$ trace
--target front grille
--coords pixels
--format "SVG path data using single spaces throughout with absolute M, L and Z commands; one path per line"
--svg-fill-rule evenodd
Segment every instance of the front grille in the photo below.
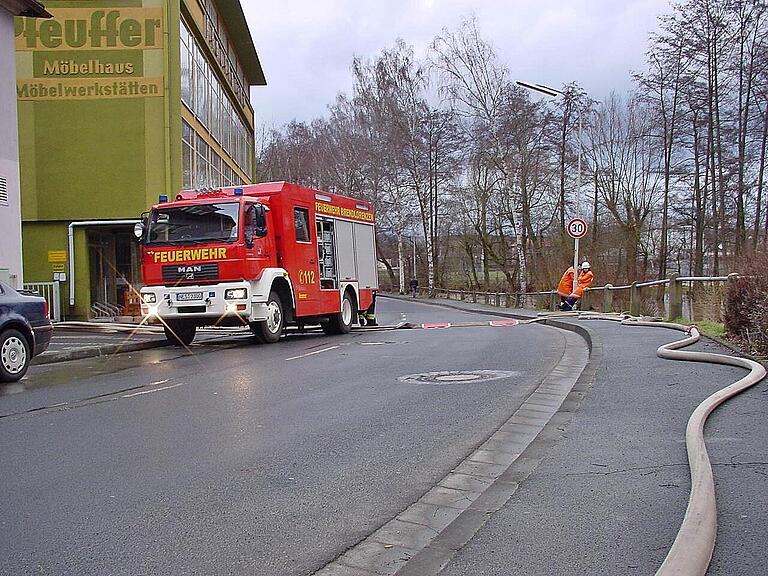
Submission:
M 162 266 L 163 282 L 194 281 L 216 280 L 219 276 L 219 267 L 217 262 L 212 263 L 183 265 L 174 265 Z

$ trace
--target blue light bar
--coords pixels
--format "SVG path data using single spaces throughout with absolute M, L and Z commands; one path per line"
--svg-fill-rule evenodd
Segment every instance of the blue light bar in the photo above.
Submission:
M 159 198 L 159 203 L 164 203 L 168 202 L 168 196 L 166 195 L 160 195 Z
M 243 189 L 241 188 L 235 188 L 234 191 L 234 195 L 237 196 L 242 196 L 243 194 Z

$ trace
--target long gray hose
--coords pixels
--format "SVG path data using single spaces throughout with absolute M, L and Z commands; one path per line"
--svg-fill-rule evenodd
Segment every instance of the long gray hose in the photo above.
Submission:
M 748 359 L 712 353 L 683 351 L 678 350 L 700 341 L 700 333 L 696 327 L 657 321 L 650 321 L 622 314 L 608 314 L 585 312 L 567 312 L 551 314 L 542 314 L 538 317 L 520 321 L 520 325 L 556 318 L 597 319 L 619 321 L 624 325 L 668 328 L 688 333 L 686 338 L 660 346 L 657 350 L 657 356 L 664 359 L 703 362 L 741 367 L 749 370 L 749 374 L 730 385 L 712 394 L 697 407 L 689 418 L 686 430 L 686 442 L 691 478 L 691 488 L 686 512 L 677 535 L 662 565 L 656 572 L 656 576 L 705 576 L 714 550 L 717 528 L 717 516 L 713 474 L 704 439 L 704 426 L 707 418 L 720 404 L 756 384 L 766 376 L 766 369 L 762 364 Z
M 766 369 L 762 364 L 748 359 L 712 353 L 684 351 L 679 350 L 700 340 L 699 330 L 694 326 L 688 327 L 673 323 L 641 321 L 635 318 L 625 318 L 621 323 L 627 325 L 665 327 L 686 332 L 690 335 L 681 340 L 660 346 L 657 350 L 657 356 L 665 359 L 715 363 L 745 368 L 751 371 L 746 376 L 709 396 L 695 409 L 688 421 L 686 432 L 686 445 L 691 476 L 691 490 L 685 515 L 675 540 L 656 576 L 705 576 L 714 548 L 717 529 L 717 516 L 713 474 L 704 439 L 704 425 L 709 414 L 723 402 L 757 383 L 765 377 Z

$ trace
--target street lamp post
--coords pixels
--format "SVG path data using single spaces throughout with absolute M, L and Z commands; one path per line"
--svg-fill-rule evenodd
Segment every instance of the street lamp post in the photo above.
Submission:
M 577 184 L 576 189 L 576 218 L 581 218 L 581 182 L 582 160 L 582 115 L 581 110 L 577 105 L 578 121 L 578 139 L 579 143 L 578 154 Z M 572 96 L 559 90 L 540 84 L 536 84 L 520 81 L 516 81 L 517 84 L 527 89 L 539 92 L 551 97 L 563 96 L 566 100 Z M 578 285 L 579 238 L 574 238 L 574 250 L 573 269 L 574 271 L 573 284 L 574 293 Z

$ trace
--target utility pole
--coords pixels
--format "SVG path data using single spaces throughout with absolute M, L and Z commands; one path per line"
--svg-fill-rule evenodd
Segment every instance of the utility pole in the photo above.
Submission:
M 578 124 L 578 140 L 579 144 L 578 153 L 578 163 L 576 193 L 576 218 L 581 220 L 581 183 L 582 161 L 582 132 L 583 128 L 582 119 L 582 112 L 577 102 Z M 566 101 L 573 98 L 573 94 L 566 93 L 542 84 L 534 84 L 516 80 L 516 84 L 530 90 L 536 91 L 551 97 L 563 96 Z M 574 271 L 573 284 L 574 293 L 578 285 L 579 247 L 579 239 L 577 236 L 574 240 L 574 248 L 573 269 Z

